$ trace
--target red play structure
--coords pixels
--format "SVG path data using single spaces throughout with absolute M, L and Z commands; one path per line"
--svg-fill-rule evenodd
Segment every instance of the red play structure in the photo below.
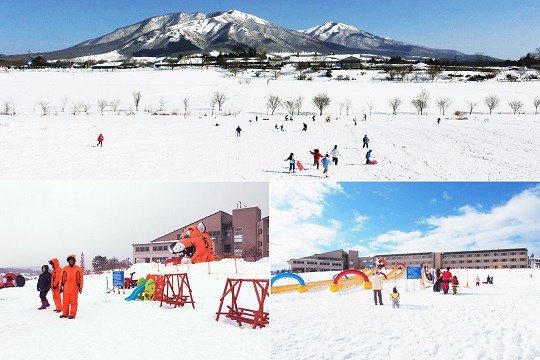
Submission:
M 224 315 L 229 318 L 237 322 L 240 326 L 244 323 L 248 323 L 253 325 L 253 330 L 257 327 L 263 327 L 269 323 L 269 313 L 264 311 L 264 303 L 268 295 L 269 283 L 269 279 L 234 279 L 228 278 L 226 282 L 223 294 L 220 300 L 220 305 L 217 313 L 216 321 L 219 320 L 220 315 Z M 253 284 L 253 288 L 257 299 L 258 307 L 257 309 L 251 309 L 239 307 L 237 302 L 241 287 L 244 282 Z M 228 311 L 221 312 L 225 299 L 230 293 L 231 299 L 230 305 L 227 305 Z
M 160 308 L 164 302 L 171 305 L 174 305 L 174 309 L 179 306 L 182 307 L 187 303 L 191 303 L 193 308 L 195 308 L 191 289 L 189 283 L 188 277 L 186 273 L 182 273 L 178 274 L 168 274 L 164 275 L 163 293 L 161 297 Z
M 21 274 L 17 275 L 13 273 L 6 273 L 0 280 L 0 290 L 1 288 L 14 287 L 22 287 L 25 285 L 25 281 L 26 281 L 25 277 Z

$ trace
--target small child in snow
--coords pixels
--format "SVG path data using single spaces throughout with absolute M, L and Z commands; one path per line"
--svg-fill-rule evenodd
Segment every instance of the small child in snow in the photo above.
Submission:
M 102 148 L 102 144 L 104 140 L 104 136 L 101 134 L 99 134 L 98 139 L 97 138 L 98 142 L 96 146 L 101 146 Z
M 475 279 L 476 285 L 477 286 L 481 285 L 480 284 L 480 279 L 478 275 L 477 275 Z
M 283 161 L 289 161 L 289 173 L 292 172 L 294 173 L 295 171 L 295 163 L 294 154 L 292 153 L 290 153 L 289 157 Z
M 394 287 L 392 292 L 390 295 L 390 297 L 392 301 L 392 305 L 393 309 L 395 307 L 399 308 L 399 300 L 400 296 L 399 292 L 398 292 L 396 287 Z
M 459 282 L 457 276 L 453 276 L 451 283 L 452 285 L 452 293 L 455 295 L 457 292 L 457 288 L 459 284 Z
M 331 161 L 328 152 L 322 160 L 323 169 L 323 174 L 326 174 L 326 177 L 328 177 L 328 172 Z

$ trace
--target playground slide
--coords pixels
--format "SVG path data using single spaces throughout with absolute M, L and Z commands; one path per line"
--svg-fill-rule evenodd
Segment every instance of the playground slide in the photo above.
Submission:
M 128 301 L 135 300 L 139 294 L 143 292 L 145 288 L 146 282 L 148 280 L 145 280 L 142 284 L 135 288 L 131 294 L 124 300 Z

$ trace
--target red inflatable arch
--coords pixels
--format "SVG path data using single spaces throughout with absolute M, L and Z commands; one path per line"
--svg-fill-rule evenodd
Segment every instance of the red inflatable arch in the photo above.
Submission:
M 350 270 L 345 270 L 341 272 L 336 275 L 333 281 L 334 284 L 337 284 L 340 278 L 348 274 L 353 274 L 361 276 L 364 280 L 366 282 L 370 281 L 369 280 L 367 276 L 367 275 L 360 271 L 359 270 L 349 269 Z

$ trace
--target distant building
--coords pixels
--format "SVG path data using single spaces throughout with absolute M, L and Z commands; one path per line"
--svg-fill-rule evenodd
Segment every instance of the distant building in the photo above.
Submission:
M 183 230 L 187 227 L 203 222 L 213 242 L 214 252 L 218 257 L 242 257 L 248 261 L 252 261 L 269 256 L 269 217 L 261 218 L 261 210 L 257 207 L 234 209 L 231 215 L 223 211 L 219 211 L 206 217 L 185 225 L 180 228 L 146 243 L 140 243 L 132 244 L 133 250 L 133 262 L 155 262 L 162 261 L 171 256 L 168 250 L 170 245 L 178 241 Z
M 289 260 L 290 271 L 297 272 L 338 271 L 348 269 L 365 268 L 367 264 L 375 264 L 378 257 L 386 258 L 388 269 L 401 262 L 407 266 L 418 266 L 423 265 L 432 268 L 465 268 L 478 269 L 501 268 L 528 268 L 534 266 L 540 267 L 540 262 L 528 257 L 528 250 L 524 248 L 515 248 L 513 249 L 502 249 L 467 251 L 449 252 L 426 252 L 395 254 L 378 254 L 371 257 L 359 257 L 357 251 L 352 250 L 347 253 L 342 250 L 338 250 L 296 259 Z

